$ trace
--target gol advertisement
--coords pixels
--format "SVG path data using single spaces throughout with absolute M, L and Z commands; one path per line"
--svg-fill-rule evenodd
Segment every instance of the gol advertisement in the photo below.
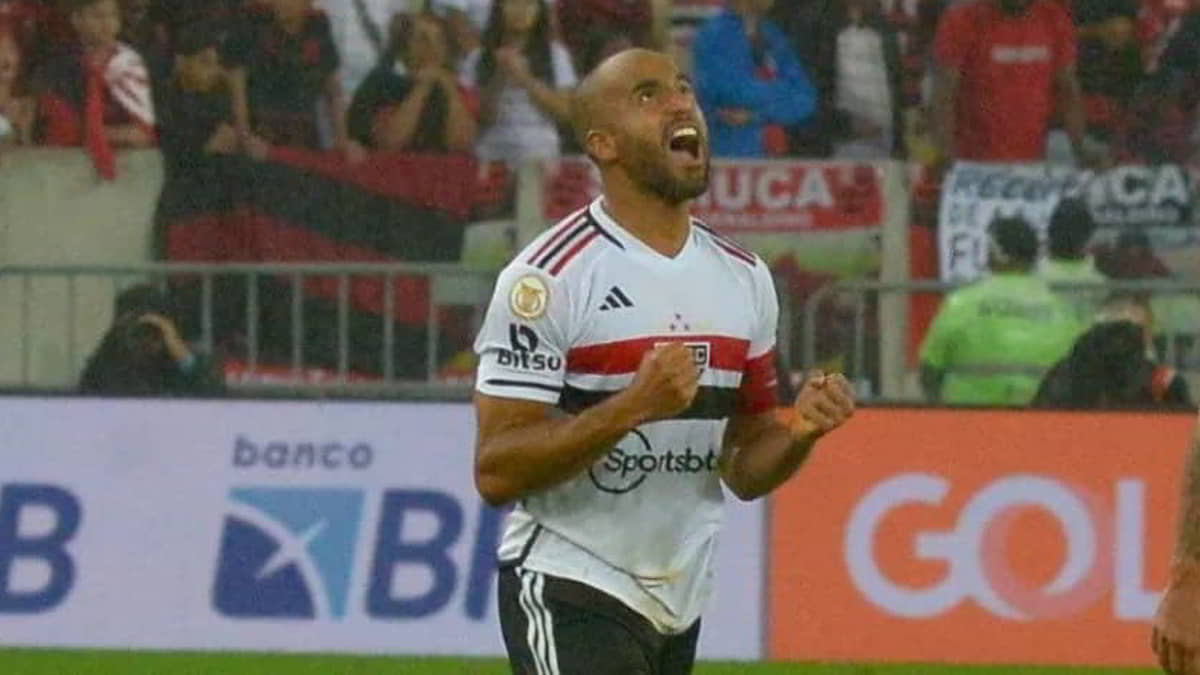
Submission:
M 879 409 L 861 411 L 848 426 L 826 439 L 798 476 L 778 492 L 771 506 L 769 589 L 769 656 L 781 660 L 1035 664 L 1150 665 L 1149 624 L 1161 594 L 1172 549 L 1181 473 L 1195 417 L 1187 414 L 1117 414 Z

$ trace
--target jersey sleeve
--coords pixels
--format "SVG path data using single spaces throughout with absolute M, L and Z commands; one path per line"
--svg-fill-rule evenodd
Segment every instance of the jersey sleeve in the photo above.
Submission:
M 475 390 L 485 395 L 557 404 L 564 384 L 568 346 L 570 308 L 569 299 L 558 281 L 524 265 L 512 265 L 501 273 L 474 348 L 479 361 L 476 377 Z
M 755 415 L 768 411 L 778 406 L 778 377 L 776 351 L 779 310 L 778 300 L 773 280 L 765 264 L 758 259 L 755 270 L 754 283 L 755 300 L 754 305 L 756 314 L 754 327 L 738 393 L 737 410 L 739 414 Z

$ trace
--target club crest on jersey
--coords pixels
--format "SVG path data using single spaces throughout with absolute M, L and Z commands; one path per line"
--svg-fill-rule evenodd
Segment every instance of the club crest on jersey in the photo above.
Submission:
M 706 368 L 710 365 L 711 353 L 711 346 L 709 342 L 703 342 L 693 341 L 691 342 L 683 342 L 683 345 L 688 349 L 692 356 L 693 362 L 698 368 Z M 670 342 L 660 342 L 653 345 L 656 347 L 663 345 L 670 344 Z
M 544 315 L 549 302 L 549 290 L 544 281 L 537 276 L 530 274 L 522 277 L 514 284 L 510 292 L 510 308 L 515 315 L 527 320 L 536 320 Z

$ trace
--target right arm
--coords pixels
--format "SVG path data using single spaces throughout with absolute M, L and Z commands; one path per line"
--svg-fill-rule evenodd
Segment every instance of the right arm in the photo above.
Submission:
M 504 398 L 477 393 L 475 397 L 478 425 L 475 471 L 476 486 L 483 499 L 493 506 L 506 504 L 573 478 L 611 450 L 612 445 L 641 423 L 675 416 L 690 404 L 697 392 L 699 373 L 692 363 L 690 352 L 679 342 L 647 352 L 630 387 L 575 415 L 556 416 L 553 407 L 547 403 Z

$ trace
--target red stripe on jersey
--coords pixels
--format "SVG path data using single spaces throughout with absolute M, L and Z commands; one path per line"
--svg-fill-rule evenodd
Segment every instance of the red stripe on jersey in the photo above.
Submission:
M 739 413 L 752 415 L 766 412 L 778 406 L 778 378 L 776 366 L 776 351 L 774 349 L 747 361 L 743 370 L 743 378 L 738 393 L 736 409 Z
M 720 248 L 730 255 L 743 261 L 752 266 L 756 266 L 756 262 L 752 254 L 741 251 L 733 246 L 729 245 L 718 239 L 714 238 L 714 243 Z
M 534 265 L 536 260 L 542 256 L 552 246 L 583 220 L 581 219 L 587 217 L 586 209 L 566 218 L 557 228 L 555 232 L 547 240 L 534 254 L 527 259 L 527 264 Z
M 746 340 L 724 336 L 706 335 L 669 335 L 628 339 L 573 348 L 567 353 L 567 369 L 569 373 L 614 375 L 636 372 L 644 354 L 657 344 L 665 342 L 706 343 L 710 346 L 709 367 L 723 370 L 742 371 L 745 365 L 750 342 Z
M 598 230 L 593 229 L 562 256 L 550 271 L 550 276 L 555 276 L 585 247 L 601 234 Z

